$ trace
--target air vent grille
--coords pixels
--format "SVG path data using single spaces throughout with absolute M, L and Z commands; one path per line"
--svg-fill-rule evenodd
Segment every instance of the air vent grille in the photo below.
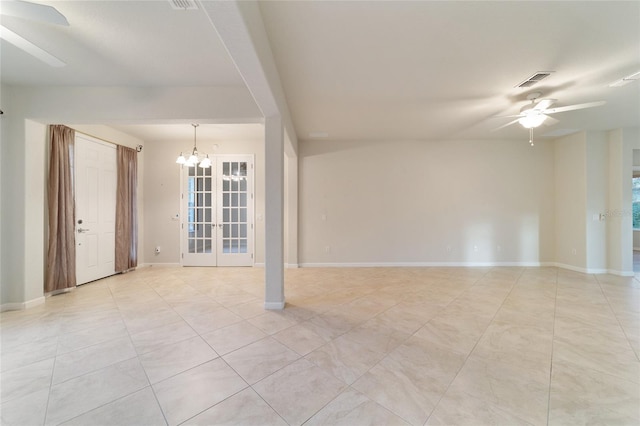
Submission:
M 522 82 L 515 86 L 516 87 L 521 88 L 525 88 L 530 87 L 536 84 L 553 73 L 553 71 L 541 71 L 534 74 Z
M 196 10 L 199 8 L 198 7 L 195 1 L 191 0 L 168 0 L 171 5 L 173 9 L 180 10 Z

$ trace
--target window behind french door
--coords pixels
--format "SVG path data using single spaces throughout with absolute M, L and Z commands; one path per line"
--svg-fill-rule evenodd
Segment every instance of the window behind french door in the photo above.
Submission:
M 212 159 L 212 168 L 189 167 L 183 166 L 182 217 L 182 265 L 187 266 L 253 266 L 253 156 L 217 156 Z

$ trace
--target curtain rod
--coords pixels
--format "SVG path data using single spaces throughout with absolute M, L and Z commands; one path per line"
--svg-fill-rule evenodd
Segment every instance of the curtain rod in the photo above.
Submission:
M 125 146 L 117 143 L 106 140 L 100 137 L 95 136 L 82 131 L 80 131 L 74 128 L 73 130 L 76 132 L 89 137 L 94 138 L 106 143 L 118 146 L 118 145 Z M 144 145 L 139 144 L 134 148 L 138 153 L 142 152 L 143 146 Z

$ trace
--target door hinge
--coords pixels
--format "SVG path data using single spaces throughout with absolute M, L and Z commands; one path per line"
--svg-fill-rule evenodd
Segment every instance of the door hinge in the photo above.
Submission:
M 251 194 L 251 200 L 252 198 L 252 201 L 254 196 L 252 192 Z
M 184 199 L 184 195 L 185 194 L 181 193 L 181 199 Z
M 251 164 L 251 169 L 255 168 L 254 167 L 254 165 L 252 162 Z
M 252 222 L 251 227 L 252 230 L 254 226 Z
M 255 258 L 254 257 L 253 252 L 251 255 L 251 259 Z
M 181 253 L 181 258 L 184 259 L 184 253 Z

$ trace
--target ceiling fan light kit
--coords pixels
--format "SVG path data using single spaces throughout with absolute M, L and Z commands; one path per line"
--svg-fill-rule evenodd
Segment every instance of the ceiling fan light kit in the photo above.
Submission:
M 496 131 L 513 124 L 518 123 L 529 130 L 529 142 L 533 147 L 533 129 L 538 127 L 543 124 L 552 125 L 558 123 L 558 120 L 547 115 L 552 114 L 569 111 L 594 107 L 603 105 L 607 102 L 601 101 L 571 105 L 562 107 L 550 108 L 557 100 L 555 99 L 538 99 L 543 95 L 539 92 L 532 92 L 526 97 L 531 103 L 522 107 L 519 115 L 505 116 L 501 116 L 504 118 L 514 118 L 516 119 L 493 130 Z

